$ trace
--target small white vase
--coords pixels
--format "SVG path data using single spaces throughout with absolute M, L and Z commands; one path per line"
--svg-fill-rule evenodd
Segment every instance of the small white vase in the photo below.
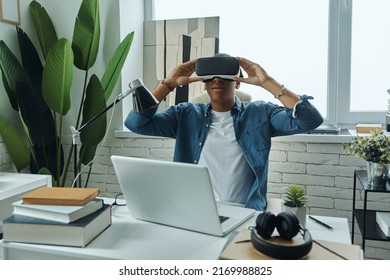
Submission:
M 289 212 L 290 212 L 294 213 L 297 217 L 299 221 L 299 222 L 303 228 L 306 228 L 306 222 L 307 210 L 307 206 L 301 207 L 290 207 L 283 205 L 283 207 L 284 211 Z

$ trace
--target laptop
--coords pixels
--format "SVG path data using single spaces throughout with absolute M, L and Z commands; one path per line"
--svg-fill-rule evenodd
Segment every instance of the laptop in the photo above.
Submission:
M 193 164 L 127 157 L 113 155 L 111 159 L 128 208 L 132 216 L 137 219 L 217 236 L 224 236 L 254 215 L 255 210 L 247 208 L 216 203 L 207 167 Z

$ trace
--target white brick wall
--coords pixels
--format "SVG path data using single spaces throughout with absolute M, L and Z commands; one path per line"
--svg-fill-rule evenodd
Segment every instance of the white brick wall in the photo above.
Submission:
M 1 136 L 0 139 L 0 172 L 16 172 L 16 168 L 14 166 L 5 146 L 5 145 L 2 141 Z
M 311 214 L 341 217 L 348 217 L 351 229 L 353 180 L 354 169 L 365 169 L 365 164 L 363 160 L 353 157 L 348 157 L 343 154 L 341 143 L 284 142 L 274 140 L 270 156 L 268 186 L 268 196 L 280 198 L 286 187 L 290 184 L 296 184 L 305 186 L 308 194 L 308 202 Z M 142 138 L 108 138 L 94 163 L 89 181 L 89 186 L 95 186 L 100 188 L 103 195 L 112 197 L 121 191 L 110 159 L 110 155 L 119 155 L 159 159 L 164 160 L 172 160 L 175 141 L 167 138 L 140 137 Z M 366 241 L 366 258 L 373 259 L 390 259 L 390 242 Z M 368 206 L 380 209 L 389 209 L 390 196 L 382 195 L 370 196 Z M 12 165 L 6 154 L 4 146 L 0 143 L 1 162 L 0 171 L 12 170 Z M 357 225 L 355 223 L 355 243 L 360 244 L 361 236 Z M 360 187 L 357 191 L 358 202 L 357 206 L 362 207 L 362 191 Z M 70 170 L 68 184 L 72 182 L 73 171 Z M 82 178 L 85 179 L 85 173 Z

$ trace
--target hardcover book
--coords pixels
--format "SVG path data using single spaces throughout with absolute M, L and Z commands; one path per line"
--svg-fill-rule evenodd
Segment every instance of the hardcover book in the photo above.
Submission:
M 390 212 L 376 212 L 376 221 L 378 225 L 384 234 L 388 237 L 390 237 Z
M 51 205 L 29 204 L 24 204 L 21 200 L 13 203 L 13 215 L 20 215 L 49 220 L 54 221 L 65 223 L 69 223 L 75 221 L 92 213 L 98 210 L 103 207 L 103 199 L 95 199 L 82 206 L 58 205 Z
M 13 215 L 4 220 L 3 221 L 3 240 L 9 242 L 16 242 L 42 244 L 53 245 L 71 246 L 76 247 L 84 247 L 89 243 L 108 227 L 111 225 L 111 206 L 104 204 L 104 206 L 99 210 L 89 215 L 74 222 L 67 224 L 19 215 Z
M 79 188 L 57 187 L 41 187 L 30 192 L 22 196 L 22 200 L 24 204 L 34 204 L 57 205 L 72 205 L 79 206 L 84 205 L 95 198 L 100 192 L 98 188 Z
M 369 133 L 374 132 L 378 130 L 378 131 L 382 131 L 382 125 L 380 124 L 362 124 L 360 123 L 356 125 L 356 132 L 359 133 Z

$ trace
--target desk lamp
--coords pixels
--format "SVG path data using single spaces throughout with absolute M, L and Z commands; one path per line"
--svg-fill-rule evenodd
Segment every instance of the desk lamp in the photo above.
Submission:
M 145 87 L 141 79 L 136 79 L 129 84 L 129 90 L 126 91 L 118 95 L 112 103 L 99 113 L 83 125 L 78 129 L 76 129 L 71 125 L 72 136 L 72 142 L 74 149 L 74 181 L 77 177 L 77 141 L 81 132 L 98 118 L 114 106 L 114 105 L 122 100 L 130 94 L 132 94 L 133 100 L 133 111 L 138 112 L 150 107 L 159 103 L 152 93 Z

